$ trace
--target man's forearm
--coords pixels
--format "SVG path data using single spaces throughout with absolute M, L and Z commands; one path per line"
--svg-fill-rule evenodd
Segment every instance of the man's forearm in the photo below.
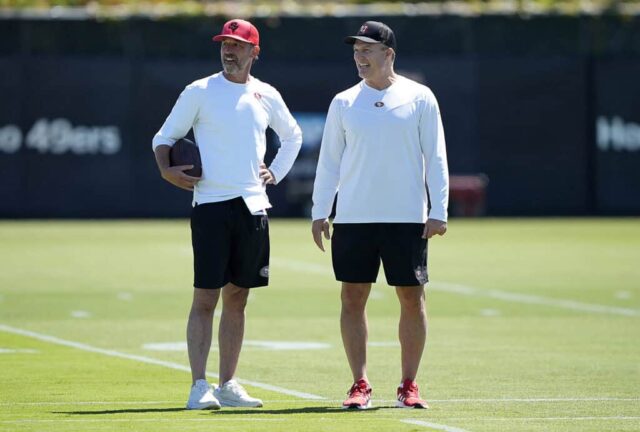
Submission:
M 154 151 L 156 162 L 160 171 L 164 170 L 170 166 L 170 155 L 169 157 L 171 147 L 167 145 L 159 145 Z

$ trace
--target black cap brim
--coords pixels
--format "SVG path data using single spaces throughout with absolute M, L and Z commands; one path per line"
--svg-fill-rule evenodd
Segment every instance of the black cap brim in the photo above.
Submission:
M 375 43 L 382 44 L 382 42 L 368 37 L 362 36 L 349 36 L 343 39 L 346 44 L 352 45 L 355 44 L 356 40 L 359 40 L 363 42 L 370 43 Z

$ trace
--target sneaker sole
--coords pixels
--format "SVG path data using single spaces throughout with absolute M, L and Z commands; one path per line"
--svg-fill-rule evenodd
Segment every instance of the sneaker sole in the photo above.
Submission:
M 256 403 L 252 403 L 232 402 L 220 401 L 221 406 L 224 407 L 235 407 L 254 408 L 258 408 L 263 407 L 263 406 L 262 402 Z
M 185 410 L 219 410 L 221 407 L 221 405 L 215 404 L 205 404 L 201 405 L 191 406 L 187 405 Z
M 365 410 L 371 408 L 372 406 L 371 400 L 369 400 L 366 405 L 353 404 L 351 405 L 344 405 L 343 404 L 342 409 L 347 410 L 352 409 Z
M 407 405 L 403 402 L 398 400 L 397 402 L 396 400 L 396 408 L 413 409 L 429 409 L 429 406 L 425 404 L 426 405 L 417 404 L 412 406 L 408 405 Z

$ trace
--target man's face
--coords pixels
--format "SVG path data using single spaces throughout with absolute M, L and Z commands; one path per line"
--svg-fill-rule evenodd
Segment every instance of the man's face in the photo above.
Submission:
M 356 40 L 353 46 L 354 54 L 354 61 L 355 61 L 359 76 L 364 79 L 373 78 L 382 71 L 387 60 L 388 52 L 389 48 L 381 43 L 369 43 L 358 40 Z
M 224 72 L 230 75 L 234 75 L 245 71 L 250 68 L 253 58 L 257 56 L 257 52 L 259 48 L 247 42 L 236 40 L 232 38 L 225 38 L 221 43 L 221 59 Z

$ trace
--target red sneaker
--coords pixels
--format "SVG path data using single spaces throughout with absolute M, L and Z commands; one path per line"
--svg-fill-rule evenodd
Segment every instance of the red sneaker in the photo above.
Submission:
M 343 403 L 342 409 L 359 409 L 363 410 L 371 407 L 371 396 L 372 390 L 368 382 L 363 379 L 361 379 L 353 384 L 347 394 L 348 395 L 347 399 Z
M 405 408 L 419 408 L 428 409 L 429 407 L 428 403 L 424 400 L 420 398 L 418 387 L 416 383 L 410 379 L 406 379 L 397 389 L 397 398 L 396 407 Z

